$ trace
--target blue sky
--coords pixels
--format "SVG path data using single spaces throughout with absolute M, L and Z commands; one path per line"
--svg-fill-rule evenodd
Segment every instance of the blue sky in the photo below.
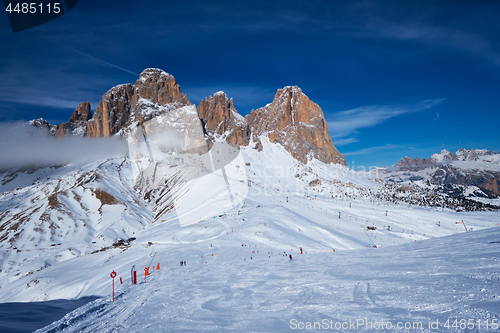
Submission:
M 499 151 L 500 95 L 500 3 L 495 1 L 184 1 L 81 1 L 74 9 L 61 17 L 38 27 L 12 34 L 6 14 L 0 15 L 0 121 L 5 122 L 43 117 L 52 123 L 65 122 L 80 102 L 89 100 L 94 111 L 103 94 L 115 84 L 134 83 L 142 69 L 158 67 L 172 74 L 192 103 L 198 104 L 201 99 L 222 89 L 234 99 L 235 107 L 243 115 L 272 101 L 276 90 L 288 85 L 297 85 L 324 110 L 332 140 L 352 168 L 391 165 L 404 156 L 426 157 L 445 148 L 453 152 L 460 148 L 482 148 Z

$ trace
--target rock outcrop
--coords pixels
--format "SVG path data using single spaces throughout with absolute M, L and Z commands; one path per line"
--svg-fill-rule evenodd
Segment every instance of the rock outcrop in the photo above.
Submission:
M 68 122 L 64 123 L 59 126 L 55 135 L 58 140 L 66 136 L 72 135 L 83 136 L 87 135 L 87 128 L 88 122 L 92 117 L 90 106 L 90 102 L 84 102 L 79 105 L 70 118 Z
M 467 150 L 463 148 L 460 148 L 455 154 L 457 160 L 466 161 L 473 161 L 478 159 L 479 157 L 484 156 L 494 155 L 497 153 L 494 151 L 483 149 L 471 149 Z
M 133 95 L 134 89 L 133 85 L 129 84 L 122 84 L 114 87 L 104 94 L 103 97 L 94 113 L 94 115 L 88 123 L 87 136 L 92 137 L 106 137 L 116 134 L 121 129 L 131 124 L 131 100 Z
M 201 101 L 196 110 L 206 136 L 210 143 L 219 140 L 223 140 L 234 146 L 247 146 L 253 136 L 255 149 L 263 149 L 259 137 L 263 135 L 267 136 L 271 142 L 279 143 L 299 161 L 304 162 L 314 158 L 326 163 L 336 163 L 345 165 L 345 159 L 334 146 L 328 133 L 326 121 L 320 107 L 309 99 L 299 88 L 290 86 L 278 90 L 272 103 L 258 109 L 243 118 L 235 109 L 233 101 L 223 92 L 219 92 Z M 51 126 L 40 121 L 32 121 L 34 126 L 47 128 L 54 132 L 57 138 L 62 138 L 68 135 L 77 135 L 93 137 L 107 137 L 117 134 L 126 135 L 132 124 L 141 124 L 155 117 L 191 104 L 186 95 L 181 93 L 180 88 L 173 76 L 159 69 L 150 68 L 144 70 L 135 84 L 124 84 L 116 86 L 105 92 L 92 117 L 89 102 L 81 103 L 68 121 L 59 126 Z
M 249 139 L 249 127 L 243 116 L 240 115 L 234 107 L 233 99 L 228 99 L 227 95 L 221 91 L 202 100 L 197 107 L 197 111 L 206 135 L 208 136 L 209 140 L 213 142 L 216 137 L 222 138 L 232 146 L 244 146 L 248 145 Z
M 50 135 L 55 136 L 57 132 L 59 126 L 58 124 L 54 125 L 49 124 L 46 120 L 42 118 L 37 118 L 39 119 L 35 119 L 28 121 L 28 124 L 37 128 L 42 129 L 47 131 Z
M 126 128 L 134 121 L 146 121 L 162 113 L 187 105 L 191 105 L 185 94 L 180 93 L 180 89 L 173 76 L 159 69 L 154 68 L 150 68 L 143 71 L 134 85 L 130 84 L 125 84 L 114 87 L 105 94 L 88 125 L 87 135 L 94 137 L 104 137 L 113 135 Z
M 478 185 L 478 187 L 482 189 L 484 192 L 496 197 L 500 196 L 500 190 L 499 186 L 500 178 L 500 174 L 499 174 L 496 179 L 490 179 Z
M 143 71 L 135 84 L 133 94 L 131 101 L 131 113 L 136 121 L 143 122 L 169 111 L 177 109 L 181 107 L 191 105 L 186 95 L 181 93 L 179 85 L 176 82 L 174 77 L 160 69 L 154 68 L 150 68 Z
M 179 85 L 176 82 L 173 76 L 160 69 L 154 68 L 148 68 L 143 71 L 135 84 L 134 95 L 132 101 L 135 105 L 141 97 L 155 104 L 163 105 L 176 102 L 185 105 L 191 105 L 186 95 L 181 93 Z
M 308 159 L 315 158 L 325 163 L 335 163 L 345 165 L 345 158 L 334 146 L 328 133 L 326 121 L 320 107 L 309 99 L 297 86 L 290 86 L 278 90 L 272 102 L 264 107 L 253 111 L 248 115 L 245 118 L 249 125 L 252 136 L 256 138 L 260 135 L 264 135 L 268 136 L 270 141 L 279 143 L 297 159 L 302 162 L 306 162 Z

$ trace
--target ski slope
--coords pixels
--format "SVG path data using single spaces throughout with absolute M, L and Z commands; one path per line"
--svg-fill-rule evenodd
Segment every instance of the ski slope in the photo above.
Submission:
M 369 332 L 377 331 L 426 332 L 463 332 L 459 321 L 472 319 L 474 328 L 467 332 L 485 332 L 500 320 L 500 262 L 498 257 L 500 242 L 500 227 L 389 247 L 334 252 L 315 252 L 301 255 L 291 249 L 283 251 L 294 256 L 291 261 L 276 249 L 262 244 L 250 244 L 246 247 L 233 247 L 218 238 L 211 248 L 207 242 L 197 245 L 198 253 L 204 253 L 208 262 L 191 260 L 192 251 L 171 248 L 169 258 L 188 258 L 187 266 L 181 267 L 169 263 L 169 268 L 163 267 L 146 281 L 132 287 L 128 280 L 117 288 L 117 294 L 114 304 L 109 296 L 93 301 L 37 332 L 98 332 L 185 331 L 284 332 L 309 326 L 318 330 Z M 457 329 L 443 326 L 451 326 L 457 318 Z M 107 291 L 111 289 L 111 281 L 107 282 Z
M 16 249 L 3 253 L 0 292 L 1 302 L 29 302 L 97 296 L 101 298 L 80 308 L 41 331 L 158 331 L 197 330 L 220 331 L 290 331 L 290 320 L 303 323 L 326 319 L 341 322 L 357 319 L 431 321 L 452 318 L 493 319 L 497 314 L 498 280 L 499 212 L 455 212 L 448 209 L 416 207 L 379 200 L 373 195 L 384 186 L 368 174 L 358 173 L 341 166 L 327 165 L 314 160 L 305 165 L 297 162 L 280 146 L 262 139 L 263 152 L 245 146 L 241 150 L 240 162 L 225 166 L 229 183 L 224 183 L 223 175 L 214 173 L 183 184 L 180 197 L 173 187 L 172 198 L 182 197 L 178 202 L 206 212 L 179 217 L 177 209 L 164 209 L 166 204 L 136 187 L 130 160 L 117 158 L 90 164 L 38 171 L 37 181 L 18 190 L 5 191 L 2 195 L 4 207 L 9 207 L 11 213 L 32 211 L 38 215 L 26 215 L 25 232 L 20 239 L 40 238 L 40 249 L 35 243 L 19 242 Z M 51 205 L 32 195 L 40 187 L 48 197 L 55 196 L 62 205 L 50 213 L 57 228 L 52 237 L 29 230 L 28 226 L 37 226 L 41 208 Z M 117 300 L 110 304 L 112 270 L 119 274 L 115 281 Z M 130 286 L 130 271 L 133 266 L 137 270 L 140 285 Z M 111 195 L 115 200 L 99 199 L 95 191 Z M 117 240 L 133 238 L 128 244 L 112 246 Z M 245 194 L 230 204 L 229 194 Z M 151 275 L 144 279 L 144 270 L 147 266 Z M 180 260 L 187 262 L 187 267 L 179 267 Z M 221 199 L 211 195 L 211 191 L 216 191 Z

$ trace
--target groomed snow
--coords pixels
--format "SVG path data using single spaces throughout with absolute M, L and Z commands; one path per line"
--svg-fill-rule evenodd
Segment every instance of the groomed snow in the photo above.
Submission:
M 476 328 L 467 331 L 485 332 L 499 321 L 500 307 L 499 259 L 500 227 L 487 230 L 439 238 L 387 248 L 333 252 L 313 252 L 305 246 L 306 254 L 300 255 L 297 248 L 280 251 L 273 247 L 254 242 L 242 247 L 221 238 L 201 243 L 194 246 L 171 248 L 169 257 L 177 259 L 162 267 L 144 283 L 143 277 L 135 287 L 126 279 L 124 285 L 119 285 L 114 304 L 109 296 L 92 302 L 70 313 L 60 320 L 36 332 L 169 332 L 180 331 L 285 332 L 310 326 L 320 330 L 359 332 L 387 331 L 410 332 L 462 332 L 460 319 Z M 175 266 L 179 260 L 187 257 L 187 267 Z M 197 260 L 190 258 L 194 252 L 205 254 Z M 458 330 L 451 327 L 456 318 Z M 112 288 L 108 277 L 107 292 Z M 293 254 L 293 261 L 283 255 Z M 159 261 L 158 252 L 153 263 Z M 445 327 L 447 320 L 450 330 Z
M 43 197 L 35 198 L 31 195 L 41 188 L 49 194 L 57 190 L 66 193 L 56 196 L 64 209 L 53 213 L 60 217 L 56 247 L 48 235 L 42 236 L 29 229 L 24 237 L 39 237 L 42 249 L 24 248 L 6 251 L 2 259 L 1 302 L 37 301 L 102 296 L 42 330 L 42 332 L 181 331 L 240 331 L 276 332 L 292 330 L 292 324 L 329 320 L 334 324 L 360 319 L 390 322 L 422 321 L 425 329 L 429 321 L 455 319 L 491 320 L 499 317 L 499 279 L 500 221 L 498 212 L 455 212 L 445 209 L 421 208 L 375 200 L 371 193 L 379 190 L 382 185 L 367 173 L 356 173 L 342 166 L 328 165 L 314 160 L 302 166 L 281 147 L 262 138 L 263 152 L 247 147 L 241 149 L 243 161 L 228 174 L 230 184 L 244 184 L 248 190 L 235 207 L 228 207 L 227 200 L 213 200 L 196 194 L 205 189 L 227 191 L 220 176 L 206 178 L 183 189 L 193 193 L 191 206 L 200 209 L 208 207 L 212 215 L 186 224 L 180 223 L 175 210 L 166 213 L 151 224 L 156 203 L 144 199 L 141 189 L 137 188 L 129 159 L 112 159 L 98 163 L 38 171 L 41 182 L 2 194 L 2 207 L 7 207 L 13 199 L 20 211 L 34 199 L 34 206 L 46 204 Z M 113 195 L 118 202 L 103 204 L 94 193 L 99 189 Z M 111 279 L 109 275 L 113 270 L 118 274 L 116 281 L 117 301 L 111 304 Z M 144 282 L 144 268 L 160 263 L 160 270 Z M 113 241 L 135 236 L 129 246 L 112 248 Z M 133 265 L 137 269 L 140 285 L 130 286 L 130 270 Z M 32 227 L 37 225 L 38 215 L 27 222 Z M 73 220 L 65 211 L 72 211 L 79 219 Z M 187 267 L 179 267 L 180 260 L 187 261 Z M 245 174 L 250 182 L 239 178 Z M 285 256 L 293 254 L 292 262 Z

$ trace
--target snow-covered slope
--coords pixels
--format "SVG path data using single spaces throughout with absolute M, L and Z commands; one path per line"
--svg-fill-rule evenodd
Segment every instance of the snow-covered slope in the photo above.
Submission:
M 68 165 L 56 168 L 47 167 L 38 169 L 4 173 L 0 198 L 0 295 L 5 286 L 20 279 L 30 286 L 43 281 L 30 278 L 33 274 L 64 261 L 89 254 L 110 246 L 118 239 L 128 239 L 151 220 L 151 212 L 133 190 L 134 178 L 127 158 L 117 158 L 83 165 Z M 54 297 L 36 293 L 30 293 L 30 300 L 42 300 Z M 51 281 L 42 279 L 45 284 Z
M 262 152 L 246 146 L 240 150 L 243 163 L 227 167 L 228 187 L 224 184 L 223 175 L 197 178 L 204 183 L 192 182 L 169 194 L 176 199 L 181 192 L 183 201 L 174 201 L 174 205 L 189 204 L 197 214 L 179 219 L 179 209 L 164 210 L 162 201 L 136 186 L 130 158 L 118 158 L 82 165 L 69 165 L 59 168 L 46 168 L 36 170 L 37 180 L 32 184 L 7 191 L 1 194 L 2 220 L 2 246 L 0 298 L 4 301 L 35 301 L 96 295 L 109 296 L 109 274 L 113 269 L 126 278 L 133 264 L 139 271 L 156 261 L 173 265 L 181 260 L 198 264 L 212 259 L 210 245 L 215 243 L 229 253 L 245 245 L 257 246 L 255 250 L 275 253 L 303 248 L 310 253 L 337 253 L 343 251 L 386 247 L 458 233 L 492 227 L 498 223 L 498 212 L 481 212 L 459 213 L 444 209 L 420 208 L 381 200 L 372 194 L 385 190 L 385 185 L 341 166 L 327 165 L 314 160 L 305 165 L 299 163 L 279 145 L 271 143 L 261 136 Z M 227 196 L 215 200 L 213 195 L 199 195 L 215 190 L 218 196 L 224 193 L 245 194 L 231 204 Z M 249 260 L 250 254 L 243 252 L 232 257 L 232 261 Z M 10 181 L 29 180 L 23 172 Z M 230 172 L 234 170 L 245 168 L 245 173 Z M 243 185 L 247 191 L 234 190 Z M 241 181 L 244 174 L 250 182 Z
M 295 329 L 361 332 L 388 331 L 413 332 L 488 332 L 497 330 L 500 318 L 500 262 L 498 256 L 500 241 L 500 227 L 384 248 L 331 252 L 320 252 L 304 246 L 305 253 L 300 255 L 296 247 L 278 250 L 271 242 L 263 242 L 260 236 L 245 246 L 240 245 L 242 227 L 226 218 L 230 232 L 213 239 L 180 247 L 173 247 L 161 254 L 157 252 L 153 264 L 161 260 L 161 268 L 145 282 L 142 278 L 138 285 L 134 285 L 126 278 L 123 285 L 118 284 L 114 303 L 109 295 L 111 291 L 111 278 L 107 277 L 106 291 L 108 296 L 94 301 L 70 313 L 60 320 L 36 332 L 140 332 L 145 331 L 168 332 L 180 331 L 287 332 Z M 181 267 L 174 264 L 183 259 L 187 259 L 187 266 Z M 150 251 L 158 251 L 167 244 L 151 246 Z M 293 260 L 289 260 L 285 254 L 293 254 Z M 106 275 L 113 265 L 101 273 Z

